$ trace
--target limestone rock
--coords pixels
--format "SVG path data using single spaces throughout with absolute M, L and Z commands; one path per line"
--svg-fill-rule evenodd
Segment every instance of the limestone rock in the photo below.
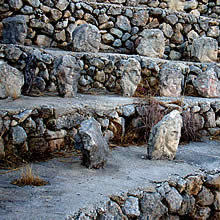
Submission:
M 97 27 L 93 25 L 89 24 L 83 24 L 75 28 L 75 29 L 72 36 L 73 40 L 73 51 L 84 52 L 98 52 L 101 44 L 101 36 Z
M 160 217 L 164 215 L 164 214 L 168 212 L 168 208 L 161 202 L 161 196 L 157 193 L 144 193 L 144 195 L 140 202 L 141 212 L 142 210 L 142 215 L 140 219 L 160 219 Z
M 122 95 L 125 96 L 133 96 L 137 88 L 137 87 L 141 80 L 141 66 L 139 62 L 135 59 L 134 58 L 130 58 L 127 60 L 122 60 L 120 64 L 119 71 L 121 73 L 122 77 L 120 84 L 122 91 Z
M 165 41 L 164 36 L 162 31 L 158 29 L 145 29 L 141 34 L 142 38 L 137 48 L 136 49 L 138 54 L 140 55 L 158 58 L 162 58 L 164 54 L 165 48 Z
M 138 198 L 130 196 L 130 197 L 127 198 L 123 207 L 124 213 L 130 218 L 132 218 L 140 216 L 139 203 Z
M 193 40 L 192 47 L 191 55 L 196 61 L 203 62 L 216 62 L 217 60 L 218 44 L 217 40 L 214 39 L 210 37 L 201 37 L 197 39 L 195 39 Z
M 75 96 L 77 92 L 78 80 L 79 80 L 81 67 L 79 62 L 76 59 L 76 58 L 69 55 L 64 55 L 66 56 L 62 56 L 56 59 L 54 65 L 54 72 L 56 76 L 58 84 L 58 90 L 59 94 L 63 97 L 73 97 Z
M 183 73 L 182 75 L 182 70 L 180 66 L 176 64 L 172 64 L 168 63 L 163 65 L 159 74 L 160 84 L 160 94 L 161 96 L 176 97 L 180 96 L 182 91 L 182 86 L 184 78 Z
M 109 153 L 109 148 L 105 138 L 103 137 L 101 129 L 101 125 L 93 118 L 92 118 L 82 122 L 79 130 L 79 134 L 81 137 L 83 148 L 82 150 L 83 156 L 82 160 L 84 165 L 89 168 L 98 168 L 102 167 L 106 164 L 107 160 L 107 157 Z
M 2 33 L 3 43 L 8 44 L 24 44 L 25 39 L 27 35 L 27 28 L 25 16 L 19 15 L 17 15 L 17 16 L 5 18 L 2 22 L 3 24 L 3 31 Z
M 27 138 L 27 135 L 25 131 L 22 127 L 18 126 L 14 127 L 12 127 L 10 131 L 11 134 L 12 144 L 21 144 L 25 142 Z
M 174 159 L 178 146 L 181 134 L 182 120 L 182 118 L 179 111 L 175 110 L 163 117 L 163 119 L 152 128 L 150 136 L 148 142 L 148 156 L 152 159 Z
M 199 75 L 193 82 L 193 84 L 197 91 L 199 95 L 200 95 L 203 97 L 212 98 L 216 97 L 220 97 L 220 81 L 219 81 L 216 73 L 214 68 L 212 67 L 210 68 L 209 68 L 204 72 L 200 74 Z
M 21 94 L 21 89 L 24 83 L 24 78 L 22 73 L 16 69 L 5 63 L 1 64 L 0 65 L 0 98 L 8 98 L 6 97 L 18 98 Z

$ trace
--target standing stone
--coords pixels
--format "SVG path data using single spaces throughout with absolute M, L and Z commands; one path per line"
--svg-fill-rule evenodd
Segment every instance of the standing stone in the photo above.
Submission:
M 191 53 L 192 59 L 193 57 L 196 61 L 203 62 L 215 62 L 217 61 L 218 45 L 218 41 L 210 37 L 201 37 L 197 39 L 195 39 L 193 40 Z
M 21 89 L 24 83 L 24 78 L 22 73 L 18 70 L 5 63 L 1 64 L 0 65 L 0 98 L 4 98 L 11 97 L 16 99 L 17 98 L 21 95 Z
M 79 26 L 73 31 L 72 39 L 73 37 L 73 51 L 84 52 L 94 52 L 94 53 L 98 52 L 101 44 L 101 33 L 100 35 L 99 30 L 96 26 L 89 24 L 83 24 Z
M 3 43 L 8 44 L 22 44 L 23 46 L 26 37 L 27 35 L 27 28 L 25 16 L 19 15 L 17 15 L 17 16 L 5 18 L 2 23 L 3 23 L 3 31 L 2 35 L 3 39 Z
M 127 60 L 122 60 L 120 64 L 119 71 L 122 77 L 120 84 L 123 96 L 133 96 L 137 88 L 137 87 L 141 80 L 141 66 L 139 62 L 135 59 L 134 58 L 130 58 Z
M 168 63 L 163 65 L 159 74 L 160 84 L 160 95 L 162 96 L 173 97 L 177 97 L 181 95 L 182 90 L 182 86 L 184 78 L 183 74 L 182 73 L 182 69 L 179 65 L 175 64 L 170 64 Z
M 81 137 L 81 139 L 83 146 L 82 150 L 83 156 L 82 160 L 84 165 L 89 168 L 94 168 L 96 169 L 102 167 L 106 164 L 107 160 L 107 157 L 109 153 L 109 148 L 105 138 L 103 137 L 101 129 L 101 125 L 93 118 L 92 118 L 82 122 L 79 130 L 79 134 Z
M 158 58 L 162 58 L 164 54 L 165 48 L 165 41 L 164 36 L 162 31 L 158 29 L 146 29 L 140 34 L 142 37 L 142 38 L 137 48 L 136 49 L 138 54 L 140 55 Z
M 181 116 L 179 111 L 175 110 L 163 117 L 163 119 L 152 128 L 148 142 L 148 156 L 152 159 L 168 159 L 173 160 L 176 154 L 181 134 L 182 120 L 182 116 Z
M 204 72 L 198 75 L 198 76 L 193 82 L 193 84 L 197 91 L 199 95 L 200 95 L 203 97 L 212 98 L 216 97 L 220 97 L 220 82 L 215 71 L 213 67 L 210 67 Z
M 80 72 L 81 68 L 80 64 L 76 59 L 76 58 L 69 55 L 65 55 L 56 59 L 54 63 L 54 74 L 56 75 L 58 87 L 58 91 L 60 96 L 65 97 L 73 97 L 75 96 L 77 92 L 78 82 L 80 76 Z

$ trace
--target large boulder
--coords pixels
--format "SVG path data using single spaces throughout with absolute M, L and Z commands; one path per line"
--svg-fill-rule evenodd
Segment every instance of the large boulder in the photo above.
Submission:
M 218 42 L 214 38 L 208 37 L 201 37 L 197 39 L 195 39 L 193 40 L 191 53 L 192 59 L 193 57 L 196 61 L 203 62 L 215 62 L 217 61 L 218 47 Z
M 180 65 L 167 63 L 163 65 L 159 74 L 160 86 L 160 94 L 161 96 L 172 97 L 177 97 L 181 95 L 182 90 L 182 86 L 184 78 L 183 74 L 182 73 L 182 68 L 179 66 Z
M 79 61 L 77 61 L 75 57 L 68 55 L 64 55 L 66 56 L 62 56 L 56 59 L 54 63 L 54 73 L 57 79 L 58 89 L 59 95 L 63 97 L 73 97 L 75 96 L 77 92 L 78 82 L 80 76 L 81 66 Z
M 200 95 L 203 97 L 212 98 L 216 97 L 220 97 L 220 82 L 217 76 L 217 74 L 214 67 L 211 67 L 206 70 L 206 71 L 199 74 L 197 78 L 193 81 L 193 84 L 197 91 L 199 95 Z
M 3 31 L 2 33 L 3 43 L 8 44 L 24 44 L 26 36 L 27 36 L 27 28 L 25 16 L 19 15 L 17 15 L 17 16 L 5 18 L 2 23 L 3 23 Z
M 79 131 L 79 135 L 80 135 L 83 147 L 82 146 L 83 159 L 82 157 L 83 163 L 84 165 L 89 168 L 94 168 L 96 169 L 102 167 L 106 164 L 107 160 L 107 157 L 109 153 L 109 148 L 105 138 L 103 137 L 101 129 L 101 125 L 93 118 L 92 118 L 82 122 Z
M 127 60 L 122 60 L 119 67 L 119 73 L 122 77 L 120 83 L 121 88 L 123 97 L 124 96 L 133 96 L 137 88 L 137 87 L 141 80 L 141 66 L 139 62 L 135 59 L 134 58 L 130 58 Z
M 138 54 L 141 55 L 150 57 L 161 58 L 163 57 L 165 49 L 165 39 L 162 31 L 158 29 L 145 29 L 145 30 L 141 32 L 142 39 L 141 39 L 139 44 L 137 48 L 136 49 Z
M 89 24 L 83 24 L 79 26 L 73 31 L 72 37 L 73 41 L 73 51 L 84 52 L 98 52 L 101 44 L 101 33 L 100 35 L 99 30 L 96 26 Z
M 182 116 L 181 116 L 179 111 L 175 110 L 163 117 L 163 119 L 152 128 L 151 133 L 149 137 L 148 144 L 148 154 L 149 158 L 154 159 L 170 159 L 170 160 L 174 159 L 179 143 L 181 135 L 182 120 Z
M 1 63 L 3 64 L 0 64 L 0 98 L 4 98 L 11 97 L 15 99 L 19 97 L 21 94 L 21 89 L 24 83 L 24 77 L 22 73 L 18 70 L 5 63 Z

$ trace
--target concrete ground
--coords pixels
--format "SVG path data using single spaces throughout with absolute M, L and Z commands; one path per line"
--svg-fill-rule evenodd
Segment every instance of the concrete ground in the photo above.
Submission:
M 102 201 L 106 201 L 109 195 L 125 192 L 139 188 L 143 188 L 151 186 L 153 181 L 164 181 L 177 175 L 184 176 L 190 174 L 198 173 L 204 170 L 220 170 L 220 142 L 205 140 L 202 142 L 180 146 L 175 161 L 151 161 L 142 158 L 146 153 L 146 148 L 142 147 L 129 147 L 125 148 L 119 147 L 112 150 L 112 154 L 109 158 L 106 168 L 98 170 L 89 170 L 81 165 L 80 158 L 76 157 L 64 158 L 56 158 L 46 162 L 41 162 L 33 164 L 33 172 L 51 183 L 42 187 L 30 187 L 32 186 L 19 187 L 9 183 L 20 176 L 21 170 L 9 172 L 4 174 L 4 170 L 0 170 L 0 219 L 5 220 L 20 220 L 59 219 L 64 219 L 69 215 L 77 211 L 79 208 L 90 207 Z

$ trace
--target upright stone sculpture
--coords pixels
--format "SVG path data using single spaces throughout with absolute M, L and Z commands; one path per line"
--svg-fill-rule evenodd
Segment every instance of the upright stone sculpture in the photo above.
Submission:
M 106 164 L 107 160 L 107 157 L 109 153 L 109 148 L 105 138 L 103 137 L 101 129 L 101 125 L 93 118 L 92 118 L 82 122 L 79 130 L 79 134 L 81 138 L 83 146 L 82 149 L 83 156 L 82 160 L 84 165 L 89 168 L 94 168 L 96 169 L 102 167 Z
M 175 64 L 170 64 L 168 63 L 163 65 L 159 74 L 160 84 L 160 94 L 161 96 L 172 97 L 177 97 L 181 95 L 182 90 L 182 86 L 184 78 L 181 67 Z
M 181 116 L 179 111 L 175 110 L 163 117 L 163 119 L 152 128 L 150 136 L 148 142 L 148 155 L 150 159 L 166 159 L 173 160 L 175 157 L 181 135 L 182 120 L 182 116 Z
M 120 84 L 123 96 L 133 96 L 137 88 L 137 87 L 141 80 L 141 66 L 139 62 L 135 59 L 134 58 L 130 58 L 127 60 L 122 60 L 120 64 L 119 71 L 122 77 Z
M 217 74 L 215 71 L 214 67 L 210 67 L 212 68 L 208 68 L 206 71 L 199 74 L 197 78 L 193 81 L 193 85 L 194 85 L 199 95 L 203 96 L 201 97 L 213 98 L 220 97 L 220 81 L 217 76 Z
M 21 15 L 17 15 L 17 16 L 5 18 L 2 23 L 3 23 L 3 31 L 2 35 L 3 39 L 3 43 L 8 44 L 24 44 L 26 36 L 27 36 L 27 28 L 25 16 Z
M 101 44 L 101 33 L 100 35 L 99 30 L 96 26 L 89 24 L 83 24 L 79 26 L 73 31 L 72 37 L 73 41 L 73 51 L 82 52 L 98 52 Z
M 138 54 L 140 55 L 157 58 L 162 58 L 164 54 L 165 48 L 165 39 L 163 33 L 160 29 L 144 29 L 140 35 L 142 36 L 142 38 L 138 46 L 136 49 Z
M 218 46 L 218 42 L 214 38 L 208 37 L 201 37 L 197 39 L 195 39 L 193 40 L 191 53 L 192 59 L 193 57 L 196 61 L 203 62 L 216 62 L 217 60 Z
M 78 82 L 80 76 L 81 66 L 79 62 L 80 61 L 77 61 L 75 57 L 68 55 L 64 55 L 66 56 L 62 56 L 56 59 L 54 63 L 54 75 L 55 75 L 57 79 L 58 89 L 59 95 L 63 97 L 73 97 L 75 96 L 77 92 Z
M 0 65 L 0 99 L 3 98 L 11 97 L 15 99 L 19 97 L 21 94 L 21 89 L 24 83 L 24 78 L 22 73 L 18 70 L 5 63 L 1 64 Z

